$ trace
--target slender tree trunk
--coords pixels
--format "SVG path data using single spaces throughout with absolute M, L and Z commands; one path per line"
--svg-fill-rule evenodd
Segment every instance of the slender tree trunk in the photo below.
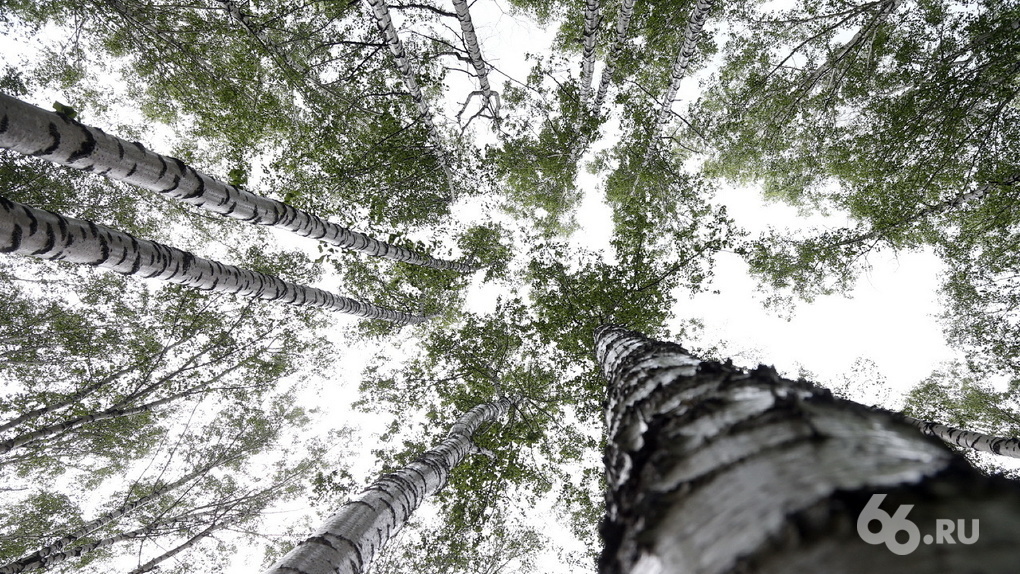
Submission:
M 375 555 L 407 520 L 424 498 L 438 491 L 445 485 L 448 475 L 473 448 L 471 436 L 484 422 L 494 421 L 507 413 L 511 404 L 510 399 L 502 398 L 494 402 L 477 406 L 465 413 L 452 427 L 447 438 L 435 448 L 425 453 L 417 460 L 397 472 L 383 476 L 370 486 L 355 500 L 346 504 L 323 524 L 313 536 L 305 540 L 268 570 L 267 574 L 359 574 L 365 571 Z
M 582 105 L 587 107 L 591 98 L 591 85 L 594 69 L 595 49 L 601 15 L 601 5 L 600 0 L 586 0 L 585 4 L 582 65 L 581 71 L 580 86 Z
M 140 143 L 126 141 L 57 114 L 0 94 L 0 146 L 28 155 L 36 156 L 61 165 L 92 172 L 163 194 L 220 215 L 257 224 L 274 226 L 339 247 L 371 255 L 433 268 L 472 271 L 473 267 L 460 263 L 436 259 L 379 241 L 278 201 L 258 196 L 240 188 L 224 183 L 198 171 L 175 158 L 160 155 L 145 149 Z
M 125 374 L 138 368 L 138 365 L 132 365 L 100 379 L 76 392 L 59 401 L 32 410 L 24 413 L 0 425 L 0 432 L 4 432 L 13 428 L 27 421 L 32 420 L 61 409 L 66 406 L 76 403 L 87 396 Z
M 29 565 L 46 563 L 47 557 L 54 556 L 61 553 L 65 547 L 126 515 L 139 508 L 143 507 L 163 495 L 205 474 L 216 465 L 223 463 L 226 459 L 217 459 L 213 463 L 207 464 L 172 482 L 157 487 L 147 495 L 137 498 L 101 515 L 57 539 L 51 541 L 31 554 L 26 555 L 13 562 L 0 567 L 0 574 L 9 574 L 29 569 Z
M 925 421 L 902 415 L 905 421 L 919 428 L 924 434 L 938 438 L 944 441 L 961 447 L 994 454 L 1016 458 L 1020 458 L 1020 439 L 994 436 L 952 427 L 938 423 Z
M 205 538 L 224 528 L 228 524 L 224 523 L 215 522 L 208 527 L 190 538 L 181 544 L 167 551 L 132 570 L 127 574 L 143 574 L 157 569 L 161 563 L 194 546 L 200 542 Z
M 449 194 L 449 200 L 453 200 L 457 197 L 454 185 L 455 180 L 449 155 L 446 151 L 441 135 L 433 119 L 433 114 L 416 79 L 417 72 L 406 52 L 391 18 L 386 0 L 365 0 L 371 9 L 374 21 L 389 48 L 404 82 L 413 100 L 418 108 L 421 119 L 424 122 L 439 163 L 447 178 Z
M 360 302 L 317 289 L 284 281 L 279 278 L 201 258 L 187 252 L 154 242 L 137 239 L 131 235 L 89 222 L 64 217 L 54 213 L 29 207 L 0 197 L 0 252 L 88 264 L 114 270 L 121 274 L 155 278 L 196 288 L 291 304 L 318 307 L 368 318 L 381 319 L 398 323 L 421 323 L 426 317 L 399 312 Z
M 469 7 L 467 0 L 452 0 L 462 32 L 463 41 L 476 74 L 483 100 L 483 106 L 491 110 L 494 121 L 499 121 L 499 97 L 493 98 L 494 93 L 490 85 L 485 62 L 482 56 L 480 47 L 470 14 Z
M 0 455 L 5 454 L 20 447 L 64 433 L 98 421 L 131 416 L 152 411 L 162 406 L 192 395 L 210 392 L 206 387 L 196 389 L 190 389 L 147 403 L 131 407 L 122 403 L 93 414 L 73 418 L 39 428 L 33 431 L 21 434 L 0 443 Z
M 687 74 L 692 60 L 697 48 L 697 41 L 709 12 L 713 5 L 714 0 L 698 0 L 692 12 L 685 29 L 684 40 L 674 60 L 671 70 L 671 82 L 662 98 L 650 139 L 649 147 L 646 151 L 643 165 L 647 163 L 654 149 L 656 139 L 663 130 L 671 114 L 671 108 L 682 81 Z
M 635 0 L 622 0 L 616 24 L 616 35 L 603 69 L 597 94 L 592 109 L 592 113 L 599 114 L 608 90 L 618 60 L 628 33 L 634 9 Z
M 676 344 L 655 341 L 617 326 L 602 326 L 595 332 L 597 358 L 608 382 L 607 419 L 607 515 L 602 528 L 605 545 L 600 564 L 601 573 L 888 573 L 1011 573 L 1016 571 L 1016 540 L 1020 539 L 1020 488 L 1006 479 L 983 476 L 939 442 L 926 437 L 891 413 L 835 398 L 827 391 L 808 382 L 781 379 L 772 368 L 761 366 L 749 373 L 722 362 L 701 361 Z M 957 544 L 947 544 L 936 520 L 968 523 L 969 540 L 957 529 Z

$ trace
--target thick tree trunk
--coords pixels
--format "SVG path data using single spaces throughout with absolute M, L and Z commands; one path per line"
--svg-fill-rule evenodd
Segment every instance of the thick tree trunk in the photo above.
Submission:
M 279 278 L 201 258 L 187 252 L 154 242 L 137 239 L 131 235 L 89 222 L 64 217 L 54 213 L 29 207 L 0 197 L 0 252 L 87 264 L 114 270 L 121 274 L 155 278 L 196 288 L 297 305 L 313 306 L 368 318 L 381 319 L 398 323 L 418 323 L 426 321 L 426 317 L 398 312 L 333 294 L 325 291 L 284 281 Z
M 598 90 L 592 108 L 593 113 L 598 114 L 604 101 L 618 60 L 628 33 L 634 9 L 635 0 L 622 0 L 616 24 L 616 35 L 603 69 Z
M 371 9 L 374 21 L 389 48 L 407 89 L 418 109 L 422 121 L 424 122 L 439 163 L 447 178 L 449 193 L 449 201 L 456 198 L 454 182 L 455 181 L 450 159 L 438 129 L 433 120 L 433 114 L 416 79 L 417 72 L 406 52 L 391 18 L 386 0 L 365 0 Z
M 472 271 L 473 267 L 460 263 L 436 259 L 376 240 L 366 235 L 327 221 L 315 215 L 272 199 L 261 197 L 203 174 L 175 158 L 160 155 L 145 149 L 141 144 L 120 139 L 57 114 L 0 94 L 0 146 L 28 155 L 36 156 L 61 165 L 92 172 L 163 194 L 220 215 L 257 224 L 274 226 L 342 248 L 399 261 L 433 268 Z
M 960 429 L 937 423 L 915 419 L 906 415 L 902 415 L 905 421 L 919 428 L 924 434 L 938 438 L 944 441 L 961 447 L 994 454 L 1016 458 L 1020 458 L 1020 438 L 1001 437 Z
M 607 515 L 602 528 L 605 544 L 600 566 L 602 573 L 893 573 L 970 572 L 1007 573 L 1016 572 L 1016 540 L 1020 539 L 1020 488 L 1005 479 L 983 476 L 946 448 L 892 414 L 838 399 L 810 382 L 781 379 L 772 368 L 761 366 L 749 373 L 719 362 L 701 361 L 676 344 L 655 341 L 617 326 L 602 326 L 596 332 L 596 355 L 608 382 L 607 419 Z M 956 544 L 947 542 L 945 520 L 959 525 Z
M 305 540 L 268 570 L 267 574 L 359 574 L 365 571 L 375 555 L 407 520 L 424 499 L 444 487 L 451 470 L 473 450 L 471 436 L 483 423 L 496 420 L 507 413 L 511 404 L 510 399 L 502 398 L 494 402 L 477 406 L 465 413 L 452 427 L 447 438 L 435 448 L 423 454 L 419 459 L 393 474 L 384 475 L 364 491 L 359 498 L 345 505 L 325 522 L 313 536 Z

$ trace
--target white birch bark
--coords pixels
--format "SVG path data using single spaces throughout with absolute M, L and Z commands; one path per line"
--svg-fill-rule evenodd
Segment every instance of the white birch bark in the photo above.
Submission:
M 508 412 L 511 401 L 505 397 L 494 402 L 477 406 L 460 417 L 452 427 L 446 439 L 435 448 L 425 453 L 417 460 L 397 472 L 383 476 L 372 484 L 355 500 L 344 505 L 319 528 L 313 536 L 302 542 L 268 570 L 266 574 L 359 574 L 365 571 L 374 557 L 410 516 L 426 497 L 440 490 L 445 484 L 449 474 L 474 448 L 470 437 L 483 423 L 497 420 Z
M 490 85 L 486 65 L 481 53 L 480 45 L 472 21 L 467 0 L 452 0 L 461 29 L 463 41 L 476 75 L 483 100 L 483 106 L 491 111 L 494 121 L 499 121 L 499 103 L 498 94 L 495 98 Z
M 594 71 L 595 49 L 599 25 L 601 17 L 601 5 L 600 0 L 586 0 L 585 5 L 583 40 L 583 48 L 581 74 L 580 82 L 582 105 L 587 108 L 591 98 L 591 84 Z
M 687 74 L 697 47 L 697 40 L 715 0 L 698 0 L 692 12 L 685 29 L 684 40 L 675 58 L 671 68 L 671 78 L 670 83 L 660 102 L 649 144 L 642 165 L 646 165 L 655 147 L 656 138 L 665 128 L 671 114 L 672 105 L 682 81 Z
M 628 33 L 634 9 L 635 0 L 622 0 L 616 23 L 616 35 L 602 72 L 599 87 L 592 108 L 594 114 L 600 113 L 614 70 Z
M 247 297 L 297 305 L 312 306 L 373 319 L 380 319 L 398 323 L 418 323 L 426 321 L 427 317 L 400 312 L 357 301 L 321 290 L 284 281 L 279 278 L 205 259 L 175 248 L 145 240 L 90 222 L 65 217 L 48 211 L 32 208 L 0 197 L 0 252 L 87 264 L 113 270 L 119 273 L 163 280 L 199 289 L 236 294 Z
M 891 413 L 835 398 L 827 391 L 808 382 L 784 380 L 769 366 L 746 372 L 727 363 L 701 361 L 676 344 L 655 341 L 617 326 L 601 326 L 596 332 L 596 356 L 608 383 L 607 416 L 607 514 L 602 529 L 605 545 L 599 568 L 603 574 L 844 573 L 1016 572 L 1016 540 L 1020 538 L 1020 488 L 1006 479 L 982 476 L 942 444 L 926 437 Z M 979 536 L 965 544 L 921 544 L 905 555 L 894 554 L 885 544 L 865 544 L 858 532 L 859 515 L 874 494 L 884 494 L 883 511 L 891 515 L 905 504 L 919 535 L 935 532 L 936 519 L 979 520 Z
M 365 0 L 371 9 L 374 21 L 389 48 L 407 89 L 418 109 L 422 120 L 425 124 L 431 142 L 440 165 L 446 175 L 450 201 L 456 199 L 456 193 L 454 185 L 454 175 L 449 155 L 446 150 L 445 145 L 433 118 L 433 114 L 416 79 L 417 72 L 408 56 L 400 39 L 389 12 L 389 8 L 385 0 Z
M 924 434 L 938 438 L 944 441 L 961 447 L 994 454 L 1016 458 L 1020 458 L 1020 439 L 995 436 L 961 429 L 933 422 L 920 420 L 903 415 L 905 421 L 919 428 Z
M 460 263 L 436 259 L 374 239 L 273 199 L 265 198 L 215 179 L 190 167 L 178 159 L 153 153 L 137 142 L 129 142 L 57 114 L 0 93 L 0 146 L 23 154 L 36 156 L 57 164 L 99 174 L 177 199 L 219 215 L 252 223 L 277 227 L 339 247 L 407 263 L 440 269 L 472 271 L 473 267 Z

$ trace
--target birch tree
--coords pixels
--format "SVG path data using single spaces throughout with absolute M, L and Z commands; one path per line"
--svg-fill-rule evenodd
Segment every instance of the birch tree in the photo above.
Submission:
M 344 505 L 334 514 L 309 538 L 302 542 L 267 571 L 267 574 L 282 574 L 298 572 L 305 574 L 330 574 L 338 572 L 359 574 L 367 569 L 375 555 L 404 524 L 423 499 L 443 488 L 451 471 L 472 451 L 471 437 L 482 425 L 494 422 L 506 415 L 512 404 L 508 398 L 503 397 L 494 402 L 474 407 L 459 418 L 444 441 L 401 470 L 382 477 L 370 486 L 355 500 Z
M 86 264 L 110 269 L 122 274 L 154 278 L 202 289 L 297 305 L 306 305 L 369 318 L 377 318 L 400 323 L 419 323 L 428 319 L 381 308 L 317 289 L 287 282 L 275 277 L 205 259 L 165 245 L 136 238 L 109 228 L 33 208 L 0 198 L 0 235 L 5 240 L 0 252 Z
M 599 85 L 592 108 L 593 112 L 597 115 L 601 114 L 601 109 L 611 83 L 626 40 L 630 30 L 631 19 L 634 11 L 635 0 L 622 0 L 617 17 L 614 38 L 601 75 Z
M 782 379 L 769 366 L 745 371 L 726 363 L 699 360 L 679 345 L 656 341 L 618 326 L 603 325 L 595 333 L 598 361 L 609 385 L 606 456 L 608 491 L 601 572 L 729 572 L 740 568 L 763 572 L 926 572 L 937 562 L 941 572 L 967 572 L 977 564 L 986 572 L 1010 572 L 1014 566 L 1012 541 L 1020 532 L 1020 493 L 1010 481 L 981 475 L 956 456 L 892 414 L 837 399 L 812 383 Z M 937 519 L 978 519 L 972 541 L 952 546 L 920 544 L 921 532 L 929 532 Z M 884 548 L 870 523 L 878 519 L 889 538 Z M 901 504 L 896 524 L 879 504 L 890 510 Z M 910 539 L 892 538 L 892 531 L 905 529 Z
M 447 178 L 448 201 L 453 201 L 457 196 L 455 173 L 452 166 L 452 162 L 441 134 L 434 121 L 433 113 L 418 83 L 415 68 L 405 50 L 389 12 L 389 7 L 385 0 L 366 0 L 370 8 L 374 22 L 388 47 L 405 85 L 417 107 L 422 120 L 426 127 L 433 150 Z
M 499 122 L 500 103 L 498 94 L 492 90 L 489 82 L 487 66 L 482 56 L 481 50 L 471 17 L 467 0 L 452 0 L 461 29 L 461 37 L 467 51 L 479 85 L 479 89 L 483 102 L 482 109 L 488 109 L 494 122 Z
M 180 160 L 153 153 L 137 142 L 128 142 L 60 115 L 0 94 L 0 146 L 28 155 L 33 155 L 63 165 L 92 172 L 169 196 L 220 215 L 257 224 L 274 226 L 342 248 L 414 264 L 444 269 L 471 270 L 470 266 L 419 255 L 408 250 L 376 240 L 275 200 L 257 196 L 237 186 L 227 184 L 197 171 Z

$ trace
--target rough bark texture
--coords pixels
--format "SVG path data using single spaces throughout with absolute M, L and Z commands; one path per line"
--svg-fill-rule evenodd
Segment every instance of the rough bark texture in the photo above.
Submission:
M 431 258 L 378 240 L 327 221 L 315 215 L 278 201 L 256 195 L 203 174 L 175 158 L 159 155 L 144 148 L 140 143 L 127 141 L 107 134 L 97 128 L 86 126 L 62 115 L 44 110 L 0 93 L 0 146 L 28 155 L 36 156 L 61 165 L 92 172 L 163 194 L 220 215 L 257 224 L 274 226 L 342 248 L 412 264 L 441 269 L 472 271 L 473 267 L 460 263 Z
M 388 46 L 409 93 L 418 108 L 421 118 L 425 125 L 438 160 L 447 178 L 450 200 L 455 199 L 454 176 L 449 155 L 446 150 L 438 129 L 434 122 L 432 112 L 416 79 L 417 72 L 406 52 L 391 18 L 388 5 L 385 0 L 365 0 L 370 8 L 376 25 Z
M 623 0 L 619 12 L 616 25 L 616 36 L 612 45 L 601 76 L 599 87 L 592 109 L 593 113 L 598 114 L 604 101 L 618 60 L 625 40 L 629 31 L 630 21 L 634 11 L 635 0 Z
M 833 398 L 830 393 L 808 382 L 784 380 L 764 365 L 748 372 L 721 363 L 698 360 L 677 344 L 659 342 L 616 326 L 603 326 L 596 331 L 597 357 L 608 382 L 607 419 L 607 514 L 602 527 L 605 545 L 599 569 L 604 573 L 847 573 L 1016 572 L 1016 540 L 1020 539 L 1020 489 L 1008 480 L 982 476 L 944 446 L 891 414 Z M 892 516 L 901 505 L 913 505 L 907 517 L 924 534 L 935 532 L 936 519 L 979 520 L 979 538 L 972 544 L 921 544 L 903 556 L 882 545 L 866 544 L 857 532 L 858 517 L 873 494 L 887 494 L 881 506 Z
M 426 317 L 394 311 L 333 294 L 325 291 L 284 281 L 279 278 L 201 258 L 187 252 L 155 242 L 138 239 L 128 234 L 89 222 L 65 217 L 48 211 L 32 208 L 0 197 L 0 252 L 87 264 L 114 270 L 119 273 L 163 280 L 205 290 L 238 294 L 247 297 L 322 308 L 363 317 L 402 323 L 421 323 Z
M 994 436 L 956 428 L 938 423 L 920 420 L 904 415 L 904 420 L 920 429 L 924 434 L 938 438 L 946 442 L 962 447 L 989 453 L 1016 458 L 1020 458 L 1020 439 Z
M 425 453 L 417 460 L 397 472 L 383 476 L 366 489 L 359 498 L 345 505 L 325 522 L 313 536 L 304 541 L 268 570 L 267 574 L 359 574 L 367 568 L 375 555 L 406 521 L 426 497 L 440 490 L 445 484 L 450 471 L 474 449 L 470 437 L 483 423 L 496 420 L 507 413 L 511 404 L 510 399 L 502 398 L 495 402 L 477 406 L 466 413 L 453 425 L 447 438 L 435 448 Z

